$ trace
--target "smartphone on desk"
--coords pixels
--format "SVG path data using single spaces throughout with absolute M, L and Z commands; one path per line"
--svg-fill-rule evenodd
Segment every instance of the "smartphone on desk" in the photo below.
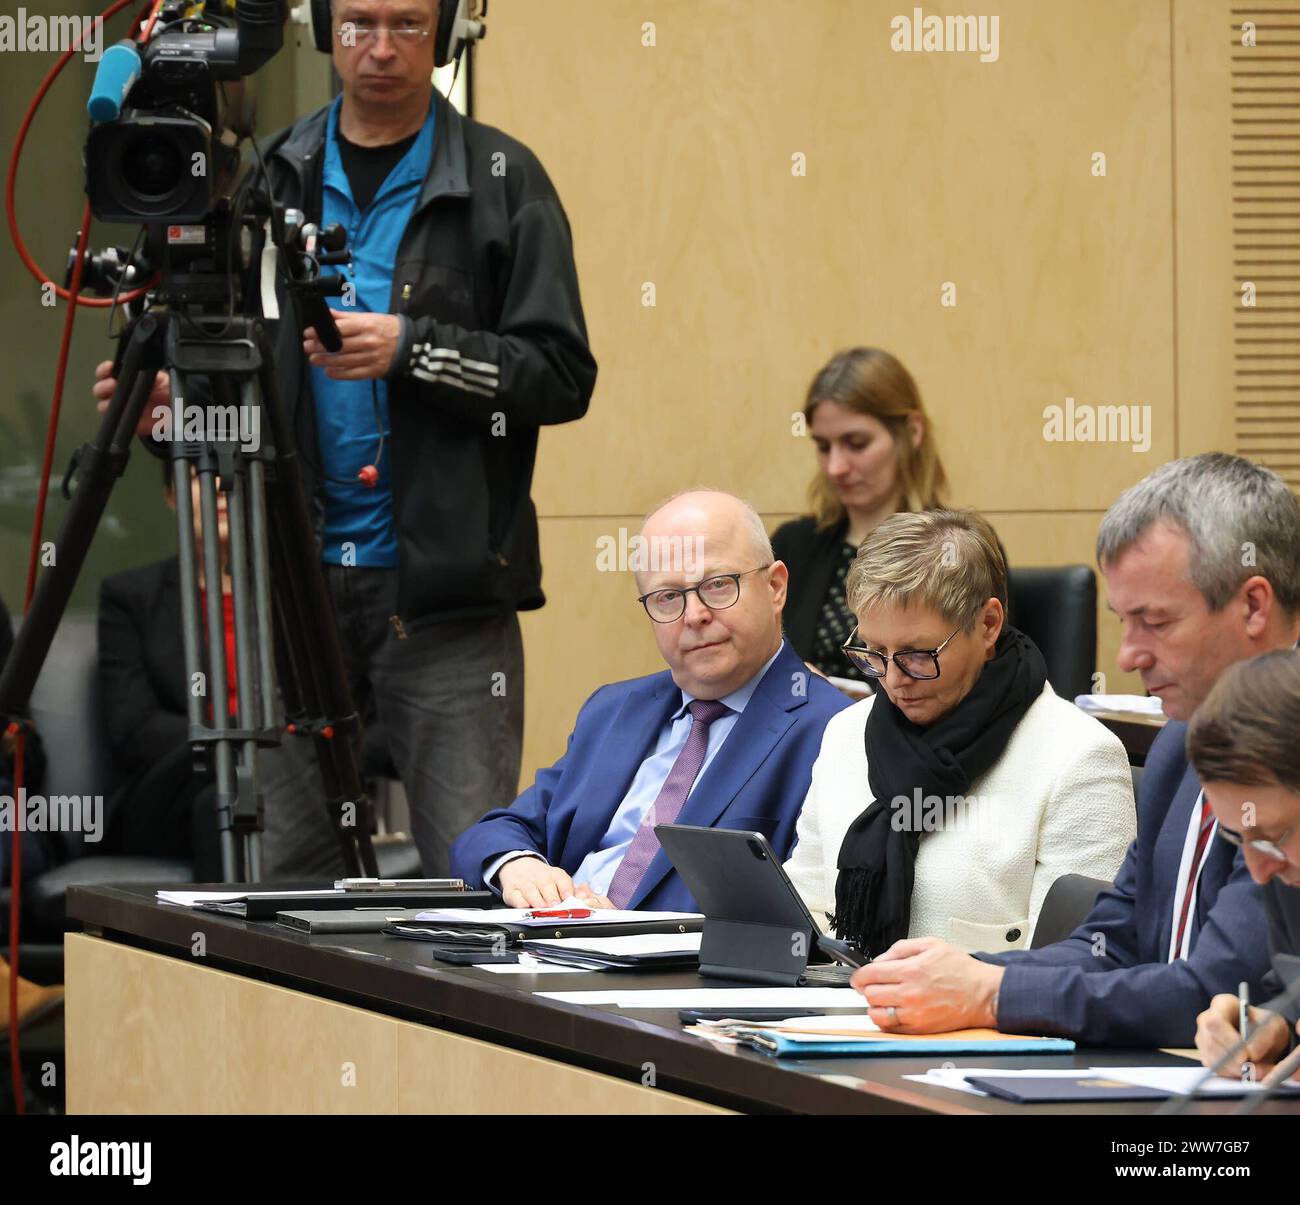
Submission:
M 346 878 L 335 881 L 334 889 L 352 892 L 381 891 L 464 891 L 464 880 L 456 878 L 404 879 L 358 878 Z

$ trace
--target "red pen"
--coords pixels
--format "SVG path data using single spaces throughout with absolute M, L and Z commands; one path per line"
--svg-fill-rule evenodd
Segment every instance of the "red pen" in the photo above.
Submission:
M 526 919 L 583 919 L 592 916 L 592 909 L 576 908 L 574 909 L 564 909 L 545 911 L 531 911 L 526 914 Z

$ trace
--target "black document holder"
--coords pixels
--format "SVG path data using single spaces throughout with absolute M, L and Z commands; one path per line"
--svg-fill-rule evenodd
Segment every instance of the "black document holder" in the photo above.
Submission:
M 809 959 L 817 955 L 818 926 L 784 872 L 780 862 L 761 833 L 680 825 L 657 825 L 655 830 L 663 848 L 705 914 L 699 968 L 701 975 L 789 987 L 800 983 Z
M 699 931 L 702 922 L 696 918 L 644 921 L 589 922 L 581 924 L 559 924 L 554 927 L 527 925 L 510 922 L 474 922 L 467 920 L 443 921 L 400 921 L 379 930 L 389 936 L 439 943 L 449 940 L 437 934 L 456 933 L 464 942 L 480 936 L 484 945 L 491 946 L 498 941 L 508 947 L 518 947 L 525 939 L 550 940 L 655 934 L 680 934 Z
M 390 891 L 344 892 L 323 896 L 291 891 L 255 897 L 244 902 L 197 904 L 198 910 L 235 915 L 250 921 L 275 921 L 279 912 L 296 910 L 389 909 L 421 908 L 431 910 L 445 908 L 490 908 L 498 905 L 497 897 L 491 891 L 434 891 L 388 890 Z

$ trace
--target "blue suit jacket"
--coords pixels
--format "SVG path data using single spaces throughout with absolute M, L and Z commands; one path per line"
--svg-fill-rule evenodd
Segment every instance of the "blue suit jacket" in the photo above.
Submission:
M 681 705 L 681 693 L 668 671 L 599 688 L 583 705 L 563 758 L 538 774 L 534 783 L 509 808 L 491 811 L 452 844 L 451 872 L 476 888 L 481 885 L 483 870 L 500 855 L 515 850 L 534 850 L 572 875 L 603 838 L 640 765 L 651 752 L 668 718 Z M 754 691 L 752 697 L 676 818 L 682 824 L 759 831 L 766 835 L 779 859 L 785 861 L 794 845 L 796 819 L 804 801 L 825 724 L 851 701 L 815 674 L 785 645 Z M 697 911 L 697 904 L 662 850 L 657 852 L 628 906 L 652 910 Z
M 1235 992 L 1242 980 L 1249 982 L 1257 1000 L 1269 966 L 1268 928 L 1261 890 L 1251 881 L 1239 850 L 1215 836 L 1200 875 L 1188 958 L 1167 962 L 1178 874 L 1191 815 L 1201 787 L 1185 755 L 1185 723 L 1168 723 L 1150 749 L 1141 783 L 1137 833 L 1112 888 L 1102 893 L 1084 923 L 1065 940 L 1039 949 L 978 957 L 1006 966 L 998 1002 L 998 1025 L 1003 1031 L 1062 1035 L 1087 1044 L 1137 1047 L 1193 1045 L 1197 1015 L 1215 993 Z

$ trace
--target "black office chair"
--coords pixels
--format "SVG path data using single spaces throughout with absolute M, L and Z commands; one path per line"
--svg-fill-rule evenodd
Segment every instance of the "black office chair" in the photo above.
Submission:
M 1100 893 L 1111 886 L 1111 882 L 1075 874 L 1067 874 L 1056 879 L 1044 899 L 1030 945 L 1030 949 L 1036 949 L 1055 943 L 1069 936 L 1086 918 Z
M 30 709 L 47 755 L 45 795 L 108 795 L 111 779 L 111 758 L 99 693 L 96 622 L 93 617 L 65 617 L 59 628 L 32 695 Z M 62 935 L 69 927 L 64 906 L 69 886 L 145 883 L 172 886 L 194 882 L 193 866 L 188 859 L 135 856 L 101 852 L 101 846 L 77 832 L 57 833 L 59 864 L 22 884 L 22 975 L 39 983 L 62 982 Z M 420 876 L 419 855 L 409 835 L 377 835 L 375 846 L 380 875 L 391 878 Z M 369 775 L 396 777 L 382 732 L 377 726 L 373 735 L 367 731 L 366 758 Z M 11 889 L 0 889 L 0 908 L 7 917 Z M 106 829 L 111 818 L 103 815 Z
M 1093 693 L 1097 638 L 1096 613 L 1097 594 L 1095 573 L 1087 565 L 1045 568 L 1010 568 L 1008 577 L 1009 621 L 1033 640 L 1045 658 L 1049 681 L 1058 695 L 1071 701 L 1079 694 Z
M 44 795 L 108 796 L 111 758 L 99 699 L 96 624 L 93 617 L 68 617 L 61 623 L 31 698 L 31 713 L 46 750 L 47 766 Z M 66 928 L 65 899 L 68 886 L 142 882 L 170 885 L 193 882 L 192 865 L 183 859 L 126 856 L 100 852 L 102 847 L 79 832 L 56 833 L 61 863 L 22 884 L 23 940 L 21 951 L 24 976 L 42 982 L 62 981 L 62 935 Z M 3 892 L 6 910 L 9 890 Z

